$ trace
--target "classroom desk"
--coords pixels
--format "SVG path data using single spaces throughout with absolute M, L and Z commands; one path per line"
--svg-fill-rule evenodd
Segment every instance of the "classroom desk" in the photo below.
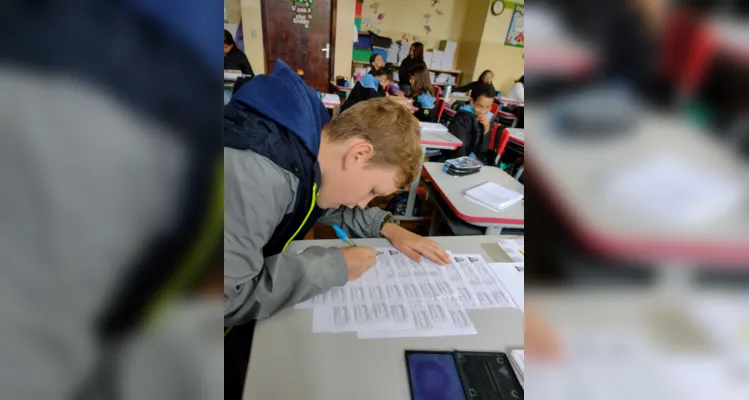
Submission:
M 330 81 L 330 84 L 332 88 L 336 91 L 340 91 L 343 95 L 343 101 L 345 102 L 350 94 L 353 88 L 354 87 L 349 87 L 341 86 L 337 85 L 334 81 Z
M 639 120 L 639 124 L 628 134 L 607 139 L 599 136 L 596 140 L 566 139 L 554 131 L 548 112 L 542 110 L 534 112 L 528 123 L 534 134 L 533 152 L 525 161 L 534 167 L 536 183 L 550 201 L 554 212 L 570 230 L 571 237 L 587 251 L 608 258 L 663 263 L 668 271 L 687 270 L 699 263 L 730 266 L 749 264 L 749 214 L 745 207 L 732 210 L 688 229 L 670 224 L 653 223 L 651 218 L 629 208 L 614 212 L 607 204 L 602 194 L 604 184 L 616 177 L 625 168 L 662 155 L 674 156 L 697 163 L 703 170 L 736 178 L 745 185 L 749 178 L 749 172 L 740 157 L 724 144 L 715 140 L 683 119 L 674 116 L 645 114 Z
M 330 81 L 330 84 L 337 90 L 345 92 L 349 92 L 354 88 L 350 87 L 342 86 L 337 85 L 334 81 Z
M 326 99 L 322 99 L 322 101 L 325 107 L 329 109 L 334 109 L 342 104 L 340 100 L 336 94 L 337 101 L 333 101 Z
M 466 199 L 464 195 L 465 191 L 488 181 L 493 182 L 522 194 L 524 193 L 524 186 L 498 167 L 484 166 L 479 173 L 462 177 L 451 176 L 443 173 L 444 163 L 429 162 L 424 164 L 424 171 L 431 180 L 436 190 L 445 201 L 449 207 L 459 218 L 468 223 L 485 228 L 486 235 L 500 235 L 503 228 L 524 228 L 524 205 L 522 201 L 510 206 L 499 212 L 491 210 Z M 436 214 L 429 231 L 435 232 L 436 225 L 439 221 Z M 438 208 L 434 207 L 436 213 Z
M 524 322 L 522 312 L 517 309 L 506 308 L 487 310 L 470 310 L 468 313 L 477 330 L 478 335 L 426 338 L 358 339 L 354 333 L 331 334 L 312 334 L 312 310 L 286 310 L 257 324 L 252 345 L 252 353 L 245 382 L 244 399 L 284 400 L 289 399 L 362 400 L 409 399 L 410 395 L 405 358 L 405 350 L 446 350 L 503 351 L 524 345 Z M 483 245 L 496 243 L 496 238 L 477 236 L 473 237 L 448 237 L 432 238 L 453 252 L 481 254 L 489 262 L 502 262 L 510 259 L 494 259 L 485 252 Z M 298 252 L 309 246 L 341 246 L 341 240 L 294 241 L 287 251 Z M 354 239 L 359 246 L 391 246 L 386 239 Z
M 467 102 L 470 100 L 470 96 L 464 95 L 451 94 L 449 99 L 448 99 L 443 96 L 439 98 L 447 103 L 445 104 L 452 105 L 455 101 L 462 102 Z
M 509 132 L 510 136 L 509 140 L 524 146 L 524 129 L 522 128 L 505 128 Z
M 690 319 L 691 303 L 684 301 L 688 298 L 703 297 L 727 301 L 740 300 L 741 293 L 703 292 L 692 288 L 685 297 L 673 296 L 646 289 L 606 287 L 586 290 L 557 290 L 526 294 L 526 303 L 531 302 L 538 311 L 543 313 L 560 338 L 562 343 L 576 344 L 574 351 L 579 351 L 589 339 L 609 335 L 617 341 L 624 342 L 637 347 L 634 358 L 617 365 L 617 370 L 648 374 L 654 382 L 667 385 L 661 387 L 660 398 L 676 399 L 697 398 L 724 399 L 749 399 L 749 382 L 739 374 L 728 373 L 739 369 L 729 367 L 728 357 L 717 350 L 703 328 Z M 578 385 L 573 375 L 581 376 L 579 367 L 587 362 L 573 354 L 571 359 L 563 360 L 557 367 L 558 371 L 565 375 L 565 385 L 572 387 Z M 601 392 L 602 387 L 614 390 L 622 380 L 609 379 L 617 374 L 604 373 L 595 380 L 595 394 L 587 393 L 592 398 L 607 398 Z M 526 370 L 531 369 L 539 372 L 538 388 L 544 388 L 547 384 L 541 371 L 526 365 Z M 644 361 L 644 371 L 638 367 L 639 361 Z M 701 391 L 706 396 L 694 396 Z M 539 398 L 546 398 L 543 393 L 539 393 Z M 698 381 L 690 383 L 697 375 Z M 710 389 L 709 396 L 703 389 Z M 622 352 L 629 350 L 620 346 Z M 561 386 L 554 386 L 558 391 Z
M 421 144 L 427 148 L 432 149 L 436 149 L 455 150 L 461 146 L 462 142 L 449 132 L 447 127 L 441 124 L 425 125 L 422 122 L 421 127 Z
M 421 125 L 421 139 L 422 151 L 425 153 L 428 149 L 449 150 L 454 150 L 458 148 L 462 145 L 462 141 L 458 139 L 453 135 L 447 131 L 447 128 L 434 129 L 424 128 L 424 125 Z M 418 174 L 412 183 L 409 190 L 409 194 L 406 205 L 406 212 L 405 216 L 399 216 L 399 219 L 409 221 L 421 220 L 422 218 L 413 216 L 413 210 L 417 194 L 418 186 L 420 181 L 421 165 Z
M 522 107 L 524 107 L 524 102 L 519 100 L 507 97 L 501 96 L 497 96 L 499 97 L 495 97 L 495 101 L 499 103 L 500 105 L 503 104 L 514 105 Z

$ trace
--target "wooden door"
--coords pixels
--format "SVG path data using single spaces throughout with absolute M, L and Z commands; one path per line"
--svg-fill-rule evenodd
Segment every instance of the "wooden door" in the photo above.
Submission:
M 266 71 L 270 73 L 276 60 L 280 59 L 287 63 L 293 70 L 304 70 L 305 80 L 309 85 L 322 92 L 327 92 L 331 81 L 334 62 L 333 51 L 335 36 L 335 0 L 261 0 L 266 67 Z

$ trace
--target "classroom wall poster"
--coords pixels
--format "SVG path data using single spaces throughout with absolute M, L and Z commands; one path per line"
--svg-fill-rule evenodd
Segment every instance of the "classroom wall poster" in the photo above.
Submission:
M 524 5 L 516 4 L 514 9 L 512 18 L 508 30 L 505 42 L 506 46 L 524 47 Z

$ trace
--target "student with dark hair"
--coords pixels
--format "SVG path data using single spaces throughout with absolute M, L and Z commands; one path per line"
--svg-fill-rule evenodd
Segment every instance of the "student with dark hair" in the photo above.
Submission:
M 411 45 L 409 57 L 403 60 L 399 68 L 399 84 L 402 91 L 408 96 L 410 93 L 410 85 L 409 83 L 411 71 L 417 64 L 424 64 L 423 54 L 424 52 L 424 43 L 416 42 Z
M 511 89 L 510 93 L 509 93 L 508 97 L 524 102 L 524 74 L 515 83 Z
M 374 54 L 370 57 L 369 62 L 369 69 L 368 73 L 371 74 L 376 71 L 384 67 L 385 65 L 381 55 L 379 54 Z
M 429 122 L 435 122 L 437 115 L 434 109 L 436 100 L 431 82 L 429 71 L 425 64 L 421 63 L 412 68 L 409 78 L 410 89 L 411 88 L 409 97 L 413 99 L 415 105 L 419 110 L 414 114 L 420 121 Z
M 482 85 L 472 89 L 469 104 L 462 106 L 453 118 L 448 127 L 448 131 L 463 142 L 463 146 L 455 151 L 454 157 L 459 157 L 469 155 L 473 153 L 478 156 L 488 150 L 490 140 L 487 135 L 490 131 L 492 114 L 490 112 L 496 92 L 492 86 L 488 85 Z
M 487 85 L 493 86 L 493 83 L 492 83 L 494 76 L 493 72 L 490 70 L 486 70 L 481 73 L 478 80 L 475 81 L 460 87 L 457 87 L 452 91 L 457 92 L 462 92 L 466 93 L 475 89 L 480 86 Z
M 347 99 L 341 107 L 340 112 L 342 113 L 355 104 L 374 98 L 387 96 L 385 89 L 393 82 L 393 72 L 385 68 L 381 68 L 369 74 L 364 75 L 356 84 L 349 95 Z
M 224 29 L 224 52 L 225 56 L 224 61 L 224 70 L 239 70 L 246 75 L 254 75 L 252 68 L 245 54 L 235 46 L 236 44 L 230 32 Z

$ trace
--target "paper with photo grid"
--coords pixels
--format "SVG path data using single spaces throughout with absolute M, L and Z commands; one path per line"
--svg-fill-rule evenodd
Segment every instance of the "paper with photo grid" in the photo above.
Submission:
M 360 338 L 417 337 L 463 335 L 475 334 L 476 331 L 465 309 L 517 307 L 499 279 L 481 256 L 472 254 L 452 255 L 452 264 L 441 266 L 423 257 L 421 262 L 414 262 L 394 248 L 378 248 L 377 264 L 360 278 L 300 304 L 296 308 L 314 308 L 312 332 L 323 333 L 356 332 Z

